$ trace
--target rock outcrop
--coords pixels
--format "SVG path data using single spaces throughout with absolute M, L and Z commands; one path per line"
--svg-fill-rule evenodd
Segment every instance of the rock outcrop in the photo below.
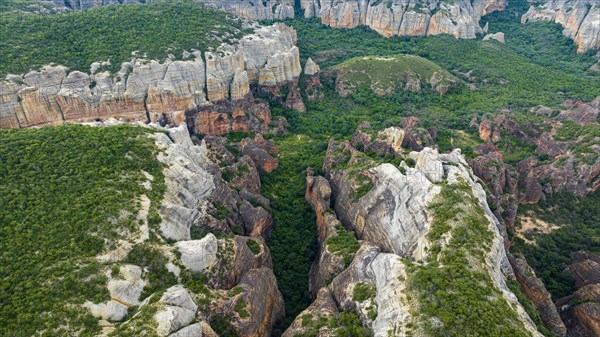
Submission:
M 557 308 L 553 302 L 550 294 L 541 280 L 537 278 L 532 268 L 527 263 L 525 259 L 509 256 L 517 280 L 523 293 L 530 299 L 536 308 L 544 325 L 557 336 L 566 336 L 567 330 L 558 312 Z
M 471 268 L 475 268 L 486 285 L 497 303 L 512 311 L 510 324 L 504 321 L 496 327 L 487 327 L 493 331 L 508 326 L 527 334 L 541 336 L 506 284 L 506 278 L 515 278 L 507 257 L 502 236 L 499 231 L 500 224 L 487 205 L 485 193 L 459 150 L 444 155 L 426 146 L 422 151 L 405 154 L 401 151 L 385 152 L 399 164 L 378 163 L 385 155 L 363 153 L 347 142 L 338 143 L 330 141 L 323 166 L 324 178 L 308 174 L 306 198 L 317 214 L 319 254 L 311 269 L 311 291 L 316 300 L 306 311 L 298 316 L 284 336 L 306 333 L 308 328 L 317 328 L 320 336 L 332 336 L 332 325 L 314 316 L 320 313 L 333 318 L 325 321 L 334 321 L 344 313 L 355 312 L 363 327 L 367 327 L 375 336 L 402 336 L 411 333 L 418 333 L 427 326 L 438 330 L 440 325 L 428 325 L 439 318 L 420 315 L 418 308 L 435 294 L 421 295 L 428 291 L 426 278 L 415 281 L 418 273 L 427 271 L 427 278 L 432 278 L 437 268 L 448 268 L 436 263 L 448 252 L 464 254 L 482 259 L 480 263 L 468 263 Z M 469 252 L 468 244 L 453 245 L 452 241 L 464 227 L 462 222 L 474 214 L 479 214 L 482 228 L 490 240 L 475 253 Z M 350 252 L 351 264 L 339 261 L 333 266 L 345 266 L 343 272 L 322 261 L 333 261 L 326 256 L 332 252 L 328 238 L 340 235 L 340 231 L 357 237 L 357 250 Z M 432 234 L 438 230 L 435 207 L 442 207 L 451 185 L 464 192 L 460 208 L 453 211 L 455 221 L 444 217 L 445 228 L 442 233 Z M 398 141 L 387 142 L 382 139 L 380 143 L 391 149 Z M 468 334 L 467 327 L 462 326 L 460 332 Z M 494 308 L 495 315 L 503 313 Z M 446 307 L 450 316 L 453 309 Z M 333 226 L 337 221 L 343 226 Z
M 281 86 L 298 78 L 301 69 L 295 31 L 286 25 L 279 23 L 267 27 L 255 26 L 253 33 L 242 37 L 236 45 L 223 44 L 215 51 L 186 53 L 188 58 L 181 60 L 168 59 L 164 61 L 137 59 L 124 63 L 116 74 L 105 72 L 95 73 L 97 67 L 92 67 L 90 74 L 77 71 L 70 72 L 63 66 L 46 66 L 38 71 L 33 71 L 21 76 L 11 75 L 0 81 L 0 128 L 27 127 L 68 122 L 88 122 L 98 119 L 116 118 L 137 121 L 168 123 L 178 125 L 185 120 L 191 130 L 209 134 L 219 134 L 235 131 L 266 131 L 270 122 L 270 112 L 266 103 L 252 98 L 251 88 L 258 86 Z M 262 73 L 272 74 L 269 82 L 260 80 Z
M 495 40 L 499 42 L 504 44 L 505 42 L 505 36 L 503 32 L 500 32 L 492 34 L 488 34 L 481 40 L 486 41 L 491 40 Z
M 146 235 L 128 245 L 128 251 L 136 254 L 126 257 L 126 261 L 134 260 L 144 267 L 127 264 L 121 265 L 117 275 L 114 268 L 106 274 L 108 278 L 107 286 L 111 299 L 107 302 L 96 304 L 89 301 L 84 305 L 95 316 L 101 319 L 100 324 L 106 333 L 142 336 L 189 337 L 202 335 L 217 336 L 227 330 L 240 336 L 255 337 L 270 337 L 273 328 L 285 315 L 283 300 L 273 271 L 271 254 L 263 237 L 271 233 L 272 217 L 265 209 L 269 203 L 260 193 L 260 182 L 254 161 L 248 155 L 235 156 L 227 150 L 229 145 L 221 137 L 209 136 L 203 141 L 192 141 L 185 122 L 178 127 L 165 129 L 155 124 L 146 127 L 164 131 L 149 134 L 159 149 L 156 154 L 159 161 L 165 164 L 163 169 L 165 188 L 161 207 L 156 215 L 144 215 L 155 218 L 146 224 Z M 249 142 L 265 151 L 275 151 L 273 143 L 259 136 Z M 134 314 L 125 321 L 130 307 L 138 307 Z M 230 182 L 225 180 L 229 173 L 240 180 Z M 158 284 L 165 286 L 166 291 L 155 291 Z M 245 187 L 239 191 L 231 188 L 237 184 Z M 232 167 L 244 174 L 228 172 Z M 233 231 L 248 236 L 235 235 Z
M 300 3 L 306 17 L 319 17 L 323 24 L 336 28 L 353 28 L 363 24 L 386 36 L 404 35 L 411 36 L 425 36 L 443 34 L 448 34 L 458 38 L 475 38 L 477 33 L 482 33 L 482 29 L 479 25 L 479 21 L 482 16 L 491 12 L 504 9 L 506 5 L 506 0 L 482 0 L 472 1 L 462 0 L 450 1 L 428 0 L 419 1 L 401 0 L 388 0 L 340 1 L 328 0 L 324 1 L 308 0 L 302 0 Z
M 320 79 L 320 75 L 321 73 L 319 65 L 314 62 L 311 58 L 308 58 L 304 68 L 304 72 L 306 84 L 305 92 L 308 100 L 313 102 L 320 101 L 325 97 L 322 91 L 323 86 Z
M 600 274 L 600 256 L 585 252 L 575 252 L 570 255 L 574 263 L 567 268 L 566 272 L 570 273 L 576 280 L 578 289 L 574 294 L 558 300 L 556 304 L 568 330 L 568 336 L 573 337 L 596 336 L 600 334 L 600 281 L 598 277 Z
M 578 47 L 578 52 L 583 52 L 590 49 L 600 49 L 600 4 L 595 0 L 547 0 L 541 5 L 532 5 L 527 12 L 522 16 L 521 21 L 523 23 L 534 21 L 552 21 L 558 23 L 564 27 L 563 34 L 572 39 Z

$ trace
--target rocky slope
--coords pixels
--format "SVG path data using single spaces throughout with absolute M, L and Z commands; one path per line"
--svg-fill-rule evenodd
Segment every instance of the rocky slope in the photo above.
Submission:
M 504 206 L 501 195 L 509 196 L 513 202 L 518 201 L 522 203 L 535 203 L 553 193 L 566 192 L 583 195 L 596 191 L 600 186 L 600 160 L 597 142 L 599 125 L 597 121 L 600 114 L 600 97 L 590 102 L 585 102 L 569 100 L 564 102 L 561 109 L 557 110 L 542 106 L 531 109 L 530 113 L 542 117 L 545 121 L 541 124 L 535 124 L 529 121 L 524 125 L 514 120 L 509 111 L 505 111 L 491 119 L 484 117 L 479 121 L 473 120 L 472 125 L 478 127 L 480 138 L 488 143 L 476 149 L 480 156 L 473 158 L 471 164 L 478 176 L 486 182 L 491 182 L 493 188 L 492 195 L 497 205 L 507 210 L 515 207 Z M 505 165 L 503 152 L 511 151 L 504 143 L 504 138 L 509 139 L 514 138 L 533 146 L 541 158 L 529 157 L 522 160 L 513 165 Z M 502 218 L 507 219 L 509 225 L 514 224 L 516 209 Z
M 186 53 L 184 60 L 168 59 L 164 61 L 137 59 L 122 64 L 120 72 L 114 74 L 96 71 L 101 64 L 93 64 L 89 74 L 77 71 L 70 72 L 63 66 L 47 66 L 40 70 L 21 75 L 9 75 L 0 82 L 0 127 L 7 128 L 26 127 L 69 122 L 87 122 L 97 119 L 122 118 L 132 121 L 145 121 L 178 124 L 186 120 L 192 130 L 210 134 L 219 134 L 234 131 L 266 131 L 271 120 L 268 105 L 253 98 L 251 88 L 271 90 L 294 82 L 301 73 L 301 69 L 295 31 L 284 24 L 275 24 L 271 26 L 254 26 L 254 33 L 245 36 L 235 45 L 223 44 L 214 51 Z
M 210 149 L 205 141 L 196 146 L 190 137 L 185 125 L 152 135 L 160 150 L 157 158 L 167 166 L 164 171 L 166 188 L 158 220 L 141 216 L 140 236 L 119 240 L 114 249 L 106 252 L 99 259 L 113 266 L 108 275 L 107 287 L 111 298 L 108 302 L 95 303 L 88 301 L 85 306 L 99 319 L 105 335 L 120 336 L 196 336 L 202 334 L 213 336 L 231 333 L 241 336 L 269 336 L 274 325 L 284 317 L 283 299 L 277 287 L 277 282 L 273 273 L 270 252 L 263 239 L 269 233 L 272 222 L 270 215 L 263 207 L 268 207 L 268 201 L 260 195 L 260 182 L 255 162 L 251 156 L 245 155 L 238 158 L 222 147 L 222 139 L 212 139 Z M 155 252 L 150 267 L 133 263 L 138 253 L 140 249 Z M 165 290 L 153 290 L 158 279 L 171 286 Z M 228 181 L 221 176 L 230 171 Z M 152 176 L 147 187 L 152 188 Z
M 339 1 L 328 0 L 324 1 L 308 0 L 300 0 L 301 6 L 305 17 L 320 17 L 323 24 L 336 28 L 352 28 L 361 25 L 366 25 L 385 36 L 405 35 L 410 36 L 424 36 L 442 34 L 449 34 L 457 38 L 475 38 L 476 34 L 483 32 L 478 22 L 482 16 L 496 10 L 501 10 L 505 8 L 506 0 L 478 0 L 474 1 L 460 0 L 452 1 L 430 0 L 385 0 Z
M 529 9 L 521 18 L 522 23 L 534 21 L 552 21 L 560 24 L 564 27 L 563 34 L 574 40 L 575 43 L 578 47 L 578 52 L 583 52 L 589 49 L 600 49 L 600 4 L 595 0 L 548 0 L 546 1 L 535 1 Z
M 397 137 L 389 137 L 382 130 L 377 137 L 377 142 L 355 138 L 353 144 L 330 142 L 323 166 L 324 177 L 308 175 L 306 197 L 317 214 L 319 251 L 311 271 L 311 284 L 314 303 L 296 318 L 284 336 L 294 336 L 316 332 L 321 336 L 333 336 L 340 328 L 332 323 L 353 311 L 374 336 L 402 336 L 408 334 L 452 335 L 452 329 L 459 329 L 460 334 L 475 333 L 476 329 L 449 297 L 456 295 L 463 306 L 483 308 L 494 297 L 493 317 L 503 317 L 499 322 L 484 315 L 474 319 L 478 322 L 486 321 L 486 331 L 493 330 L 508 335 L 541 336 L 506 284 L 506 280 L 514 278 L 499 230 L 500 225 L 488 207 L 484 192 L 459 150 L 445 155 L 426 147 L 419 152 L 404 152 Z M 468 273 L 477 273 L 478 285 L 466 285 L 466 279 L 445 278 L 452 273 Z M 393 149 L 394 164 L 384 162 L 385 149 Z M 360 147 L 374 149 L 371 157 L 356 149 L 360 142 Z M 469 260 L 470 267 L 460 271 L 460 266 L 462 257 Z M 436 287 L 442 287 L 448 298 L 435 292 Z M 478 288 L 475 295 L 466 290 L 472 286 Z M 435 309 L 436 301 L 449 301 Z M 453 317 L 462 322 L 459 327 Z M 463 201 L 455 204 L 454 197 Z M 473 241 L 463 242 L 469 236 Z M 466 234 L 474 230 L 482 232 Z

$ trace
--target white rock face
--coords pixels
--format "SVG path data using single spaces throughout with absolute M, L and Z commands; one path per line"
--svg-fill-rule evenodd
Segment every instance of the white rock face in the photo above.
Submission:
M 506 278 L 514 276 L 504 248 L 504 242 L 499 230 L 500 224 L 487 205 L 486 194 L 464 159 L 459 150 L 440 155 L 436 150 L 426 148 L 420 152 L 414 152 L 409 155 L 416 161 L 415 169 L 404 166 L 407 174 L 403 174 L 392 164 L 384 164 L 356 173 L 368 176 L 373 184 L 371 190 L 359 198 L 353 197 L 355 178 L 342 171 L 327 172 L 333 193 L 332 197 L 335 201 L 335 212 L 345 227 L 353 229 L 362 245 L 349 268 L 335 277 L 328 287 L 340 310 L 356 310 L 364 323 L 373 330 L 375 336 L 387 337 L 390 330 L 396 336 L 407 334 L 405 322 L 414 322 L 419 319 L 411 316 L 413 301 L 408 301 L 405 281 L 411 277 L 400 257 L 418 261 L 426 261 L 431 254 L 428 248 L 432 245 L 427 236 L 430 230 L 432 219 L 427 208 L 441 191 L 440 181 L 450 184 L 467 183 L 477 203 L 473 207 L 482 209 L 487 222 L 487 228 L 492 234 L 492 242 L 485 247 L 484 266 L 476 267 L 489 275 L 493 287 L 501 292 L 501 296 L 515 311 L 524 328 L 534 336 L 542 336 L 506 284 Z M 360 282 L 372 285 L 376 290 L 377 317 L 373 321 L 369 316 L 370 300 L 360 304 L 352 299 L 353 289 Z M 460 221 L 449 221 L 450 226 L 460 226 Z M 449 238 L 443 238 L 438 242 L 443 247 Z
M 162 235 L 166 238 L 179 241 L 190 239 L 189 229 L 195 218 L 202 215 L 198 209 L 207 202 L 207 199 L 214 188 L 213 176 L 207 171 L 208 160 L 206 147 L 193 145 L 190 139 L 186 124 L 182 123 L 179 127 L 170 129 L 169 136 L 162 134 L 153 134 L 152 136 L 159 147 L 164 150 L 158 157 L 160 161 L 168 165 L 165 174 L 166 191 L 160 213 L 162 220 L 160 227 Z
M 505 36 L 503 32 L 500 32 L 492 34 L 487 34 L 483 39 L 483 41 L 487 41 L 491 39 L 492 39 L 504 44 L 505 42 Z
M 419 238 L 428 230 L 429 220 L 426 208 L 431 201 L 440 191 L 440 186 L 434 186 L 424 173 L 417 169 L 409 168 L 404 176 L 393 164 L 383 164 L 369 170 L 368 175 L 374 180 L 374 187 L 353 206 L 351 193 L 342 191 L 336 199 L 335 210 L 343 223 L 348 224 L 352 223 L 359 238 L 377 243 L 385 251 L 401 255 L 409 254 L 417 248 L 415 245 Z
M 181 255 L 181 260 L 184 266 L 188 269 L 195 272 L 203 271 L 214 264 L 217 258 L 218 242 L 217 238 L 211 233 L 210 233 L 200 240 L 180 241 L 175 244 Z
M 201 337 L 202 335 L 202 328 L 200 323 L 197 323 L 190 325 L 181 329 L 180 330 L 169 335 L 169 337 Z
M 533 21 L 552 21 L 560 24 L 564 27 L 563 34 L 572 39 L 578 47 L 578 52 L 583 52 L 589 49 L 600 49 L 600 3 L 596 0 L 547 0 L 540 6 L 531 6 L 528 11 L 521 18 L 522 23 Z
M 297 78 L 301 72 L 299 53 L 296 43 L 296 31 L 281 22 L 270 26 L 254 26 L 254 32 L 241 38 L 236 45 L 223 44 L 213 51 L 204 52 L 205 62 L 200 51 L 186 54 L 188 59 L 173 61 L 170 57 L 163 61 L 135 58 L 122 64 L 120 70 L 112 76 L 107 72 L 89 74 L 78 71 L 69 72 L 64 66 L 45 66 L 39 71 L 33 71 L 23 75 L 9 75 L 0 80 L 0 128 L 13 128 L 62 123 L 66 121 L 81 122 L 90 122 L 98 118 L 105 119 L 112 117 L 131 121 L 156 122 L 164 117 L 176 126 L 185 120 L 184 110 L 214 102 L 243 100 L 249 96 L 250 84 L 259 82 L 260 72 L 270 75 L 266 85 L 275 85 Z
M 195 317 L 197 306 L 193 301 L 187 290 L 181 285 L 176 285 L 166 290 L 158 303 L 165 306 L 164 308 L 156 313 L 154 317 L 158 324 L 156 331 L 159 336 L 166 336 L 173 332 L 181 329 L 189 324 Z M 187 328 L 190 330 L 185 333 L 192 333 L 196 328 Z M 189 336 L 184 334 L 175 336 Z
M 88 308 L 94 316 L 102 319 L 114 321 L 121 321 L 127 314 L 129 306 L 140 305 L 139 298 L 146 283 L 142 278 L 142 270 L 139 266 L 131 265 L 124 265 L 120 267 L 119 275 L 113 275 L 113 278 L 109 280 L 107 285 L 111 298 L 108 302 L 97 304 L 88 301 L 83 305 Z
M 305 74 L 309 76 L 315 75 L 315 74 L 320 72 L 320 68 L 318 64 L 315 63 L 312 59 L 313 58 L 308 58 L 304 68 L 304 74 Z
M 418 153 L 414 152 L 410 153 L 410 157 L 414 159 L 416 163 L 416 169 L 421 172 L 433 183 L 438 183 L 443 181 L 444 174 L 442 164 L 437 150 L 427 147 Z
M 352 1 L 326 0 L 322 1 L 312 0 L 300 0 L 301 7 L 304 11 L 305 17 L 320 17 L 323 24 L 333 27 L 346 28 L 352 28 L 361 25 L 366 25 L 385 36 L 405 35 L 412 36 L 424 36 L 442 34 L 449 34 L 459 38 L 475 38 L 475 34 L 483 32 L 478 22 L 482 16 L 496 10 L 503 10 L 507 0 L 459 0 L 449 1 L 427 0 L 396 0 L 384 1 L 368 0 Z

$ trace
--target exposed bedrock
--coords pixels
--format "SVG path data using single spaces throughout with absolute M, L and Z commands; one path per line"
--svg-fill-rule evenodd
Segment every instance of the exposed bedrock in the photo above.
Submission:
M 163 61 L 136 59 L 123 63 L 116 75 L 105 72 L 96 73 L 93 66 L 90 73 L 69 70 L 62 66 L 46 66 L 39 70 L 22 75 L 9 75 L 0 82 L 0 127 L 7 128 L 26 127 L 67 122 L 87 122 L 99 119 L 114 118 L 132 121 L 146 121 L 177 125 L 186 120 L 191 130 L 211 134 L 218 134 L 234 131 L 265 131 L 271 120 L 267 102 L 254 99 L 250 88 L 282 86 L 297 79 L 301 72 L 299 53 L 296 43 L 296 32 L 290 27 L 280 23 L 269 26 L 255 26 L 253 33 L 245 36 L 235 45 L 222 44 L 215 52 L 192 52 L 183 60 L 167 59 Z

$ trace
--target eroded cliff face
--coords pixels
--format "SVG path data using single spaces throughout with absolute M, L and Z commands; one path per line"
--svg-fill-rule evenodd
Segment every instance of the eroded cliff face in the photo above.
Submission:
M 256 25 L 253 34 L 246 35 L 235 45 L 222 44 L 216 51 L 186 53 L 184 60 L 168 59 L 164 61 L 137 59 L 122 64 L 121 70 L 115 74 L 96 72 L 98 65 L 92 67 L 90 74 L 77 71 L 70 72 L 63 66 L 47 66 L 38 71 L 33 71 L 24 75 L 9 75 L 0 82 L 0 127 L 6 128 L 27 127 L 70 122 L 88 122 L 96 119 L 121 118 L 131 121 L 143 121 L 178 124 L 188 119 L 188 125 L 196 131 L 212 134 L 219 134 L 234 131 L 253 131 L 264 132 L 271 120 L 267 103 L 253 99 L 251 87 L 279 87 L 298 78 L 301 71 L 295 31 L 282 23 L 265 27 Z M 196 128 L 196 120 L 203 122 Z M 185 110 L 192 110 L 186 117 Z
M 423 36 L 443 34 L 449 34 L 458 38 L 475 38 L 476 33 L 483 33 L 482 29 L 479 25 L 479 21 L 482 16 L 496 10 L 503 10 L 506 5 L 506 0 L 481 0 L 471 1 L 461 0 L 451 1 L 429 0 L 360 0 L 340 1 L 328 0 L 324 1 L 308 0 L 301 0 L 301 5 L 305 17 L 320 17 L 324 24 L 336 28 L 352 28 L 361 25 L 366 25 L 385 36 L 405 35 L 410 36 Z
M 597 0 L 547 0 L 540 4 L 536 3 L 529 8 L 528 12 L 523 15 L 521 19 L 522 23 L 533 21 L 552 21 L 560 24 L 564 27 L 563 34 L 572 39 L 578 47 L 578 52 L 583 52 L 589 49 L 600 49 L 600 6 Z
M 306 197 L 317 214 L 319 252 L 311 271 L 311 289 L 315 302 L 294 321 L 284 336 L 294 336 L 316 327 L 322 337 L 335 335 L 336 327 L 324 321 L 335 321 L 343 312 L 354 312 L 375 336 L 403 336 L 407 334 L 440 329 L 459 329 L 463 333 L 469 334 L 468 318 L 462 327 L 450 326 L 447 318 L 456 314 L 450 302 L 442 309 L 427 311 L 431 298 L 440 295 L 428 292 L 442 284 L 434 279 L 450 273 L 462 263 L 468 264 L 464 272 L 477 274 L 479 294 L 471 298 L 453 286 L 454 281 L 463 285 L 465 281 L 450 278 L 443 281 L 445 294 L 456 294 L 464 305 L 476 305 L 477 297 L 486 292 L 482 304 L 494 302 L 494 317 L 506 316 L 501 322 L 487 322 L 489 331 L 505 329 L 507 334 L 541 336 L 526 313 L 506 284 L 506 280 L 514 277 L 499 229 L 501 225 L 488 207 L 485 193 L 459 150 L 443 155 L 427 146 L 418 152 L 401 149 L 402 140 L 387 135 L 391 130 L 377 134 L 377 141 L 353 137 L 353 143 L 331 141 L 323 165 L 324 177 L 308 175 Z M 358 239 L 355 250 L 338 250 L 336 244 L 340 239 L 342 232 Z M 369 149 L 377 154 L 368 156 L 355 147 Z M 385 154 L 395 157 L 394 164 L 386 163 Z M 452 213 L 440 218 L 442 208 Z M 472 243 L 463 242 L 467 237 L 474 239 Z M 481 232 L 468 234 L 463 231 L 478 231 L 479 227 Z M 322 320 L 319 316 L 335 318 Z

